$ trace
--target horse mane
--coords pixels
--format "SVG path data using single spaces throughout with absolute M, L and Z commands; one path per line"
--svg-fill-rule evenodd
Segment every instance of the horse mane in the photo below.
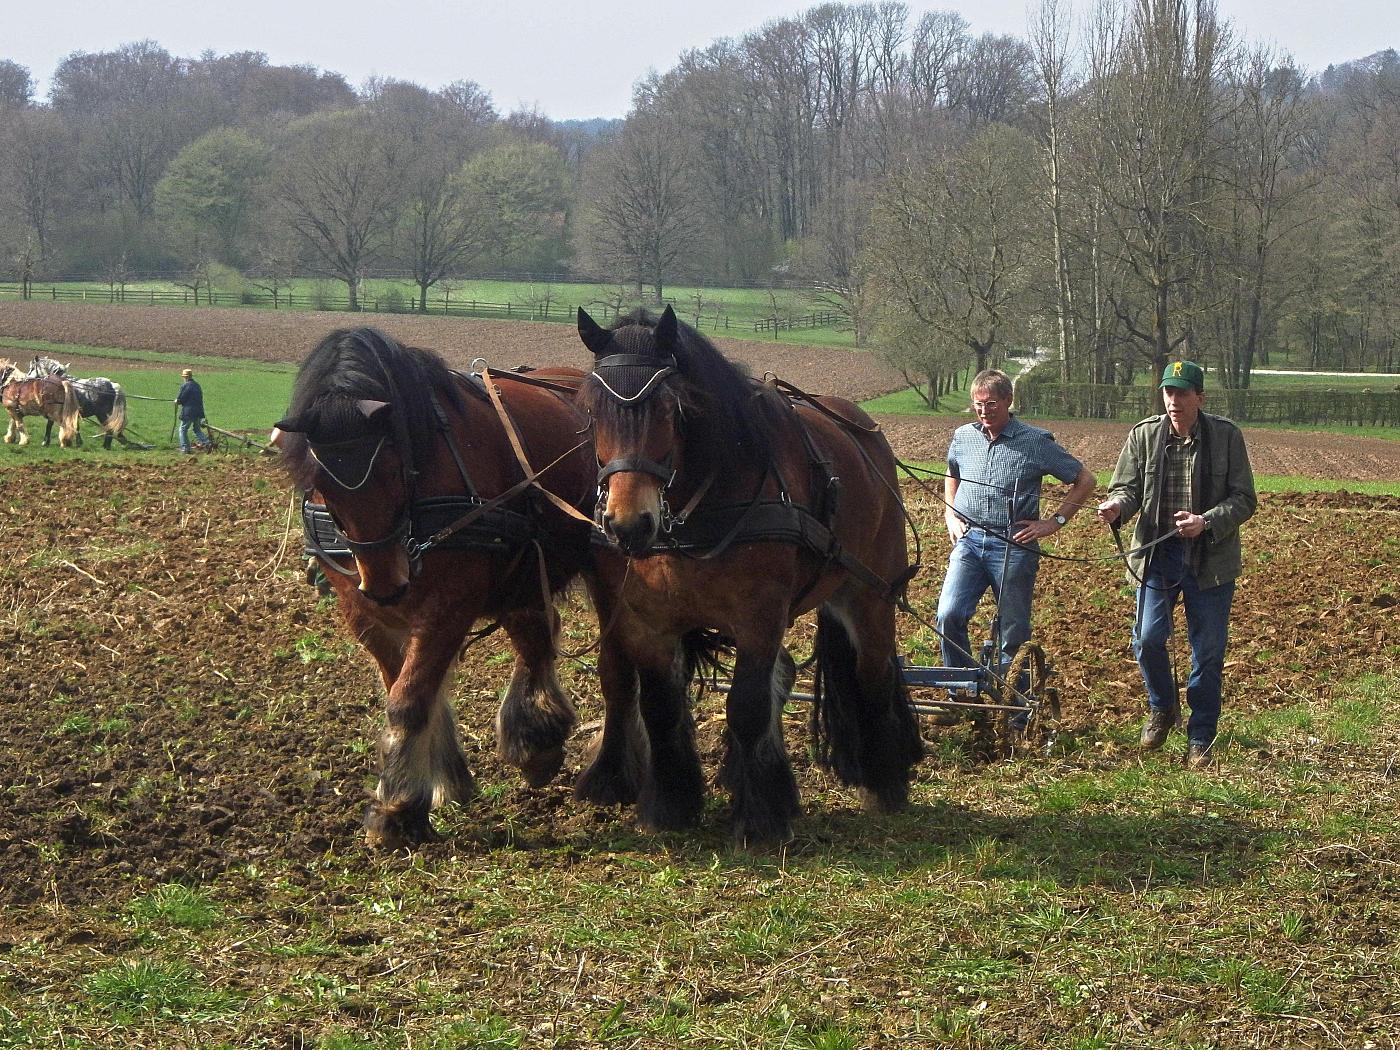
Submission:
M 420 471 L 427 469 L 433 436 L 440 428 L 433 400 L 434 393 L 449 406 L 466 411 L 461 391 L 445 361 L 433 350 L 403 346 L 390 336 L 373 327 L 334 330 L 321 340 L 303 362 L 295 380 L 287 417 L 295 417 L 316 407 L 324 423 L 324 432 L 365 426 L 354 405 L 363 399 L 390 403 L 390 426 L 397 445 L 413 450 L 413 466 Z M 311 488 L 318 470 L 304 433 L 285 433 L 281 444 L 284 466 L 296 484 Z
M 747 368 L 726 358 L 708 338 L 678 319 L 674 354 L 681 378 L 666 381 L 679 395 L 684 418 L 686 457 L 690 468 L 703 475 L 715 470 L 732 470 L 735 464 L 771 462 L 771 434 L 774 422 L 769 399 L 760 395 Z M 614 321 L 609 352 L 656 356 L 659 365 L 665 354 L 656 346 L 653 334 L 658 319 L 641 308 Z M 584 383 L 579 399 L 593 416 L 602 418 L 615 427 L 636 426 L 637 407 L 619 403 L 596 383 Z

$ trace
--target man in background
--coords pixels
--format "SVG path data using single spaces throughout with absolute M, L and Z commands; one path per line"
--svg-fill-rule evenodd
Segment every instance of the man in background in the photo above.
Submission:
M 193 454 L 190 439 L 192 429 L 195 443 L 201 450 L 208 450 L 212 447 L 208 437 L 201 427 L 205 414 L 201 385 L 194 379 L 192 369 L 186 368 L 181 371 L 183 382 L 176 399 L 178 415 L 178 436 L 180 452 L 184 454 Z

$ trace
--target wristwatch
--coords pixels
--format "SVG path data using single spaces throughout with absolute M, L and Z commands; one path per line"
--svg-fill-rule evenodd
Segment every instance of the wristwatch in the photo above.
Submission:
M 1052 519 L 1061 527 L 1067 526 L 1068 519 L 1062 514 L 1056 513 L 1052 515 Z

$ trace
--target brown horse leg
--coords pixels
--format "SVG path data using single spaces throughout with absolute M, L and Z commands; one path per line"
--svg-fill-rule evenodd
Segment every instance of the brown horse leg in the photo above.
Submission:
M 574 791 L 578 799 L 600 805 L 627 805 L 637 801 L 648 761 L 648 743 L 645 730 L 639 715 L 637 670 L 613 637 L 604 635 L 599 651 L 598 672 L 605 705 L 603 729 L 597 738 L 585 767 L 576 780 Z M 611 620 L 599 605 L 600 622 L 606 625 Z
M 779 661 L 781 636 L 760 646 L 739 648 L 726 708 L 726 749 L 721 771 L 721 783 L 731 791 L 734 837 L 742 845 L 780 842 L 790 838 L 790 821 L 800 813 L 798 790 L 786 750 L 782 731 L 781 712 L 791 686 L 790 661 Z
M 543 786 L 557 774 L 564 761 L 564 743 L 577 721 L 575 708 L 560 686 L 555 669 L 560 621 L 557 611 L 551 607 L 526 609 L 502 617 L 502 622 L 516 650 L 513 673 L 496 717 L 497 753 L 502 760 L 519 768 L 527 784 L 533 787 Z
M 817 655 L 823 686 L 812 716 L 821 761 L 832 768 L 843 781 L 860 789 L 864 809 L 880 812 L 900 811 L 907 803 L 911 769 L 922 755 L 922 744 L 897 663 L 893 606 L 862 587 L 858 592 L 845 594 L 845 601 L 833 601 L 818 612 Z
M 388 693 L 388 725 L 380 739 L 381 774 L 374 798 L 365 817 L 366 836 L 369 846 L 391 849 L 412 846 L 435 838 L 427 819 L 431 807 L 449 801 L 466 801 L 475 795 L 475 785 L 463 753 L 452 707 L 447 696 L 447 673 L 455 659 L 465 631 L 433 632 L 431 640 L 420 634 L 410 638 L 401 672 Z
M 650 760 L 641 784 L 638 799 L 638 819 L 643 828 L 656 831 L 681 830 L 697 825 L 704 807 L 705 783 L 695 742 L 695 727 L 689 704 L 685 667 L 680 644 L 657 641 L 648 653 L 631 652 L 637 667 L 641 716 L 647 733 Z

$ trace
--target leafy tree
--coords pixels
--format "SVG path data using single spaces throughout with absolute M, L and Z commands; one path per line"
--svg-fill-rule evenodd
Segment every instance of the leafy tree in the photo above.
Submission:
M 31 105 L 34 88 L 34 81 L 29 69 L 8 59 L 0 59 L 0 113 L 10 110 L 18 110 L 27 108 Z
M 172 241 L 187 248 L 198 245 L 197 254 L 240 268 L 247 264 L 248 236 L 256 209 L 264 196 L 270 169 L 270 149 L 239 129 L 223 128 L 208 133 L 189 145 L 171 163 L 156 189 L 156 207 Z
M 486 222 L 489 238 L 488 247 L 502 268 L 553 269 L 563 249 L 564 218 L 567 196 L 567 180 L 562 157 L 554 148 L 543 143 L 509 140 L 481 151 L 467 162 L 461 173 L 461 186 Z

